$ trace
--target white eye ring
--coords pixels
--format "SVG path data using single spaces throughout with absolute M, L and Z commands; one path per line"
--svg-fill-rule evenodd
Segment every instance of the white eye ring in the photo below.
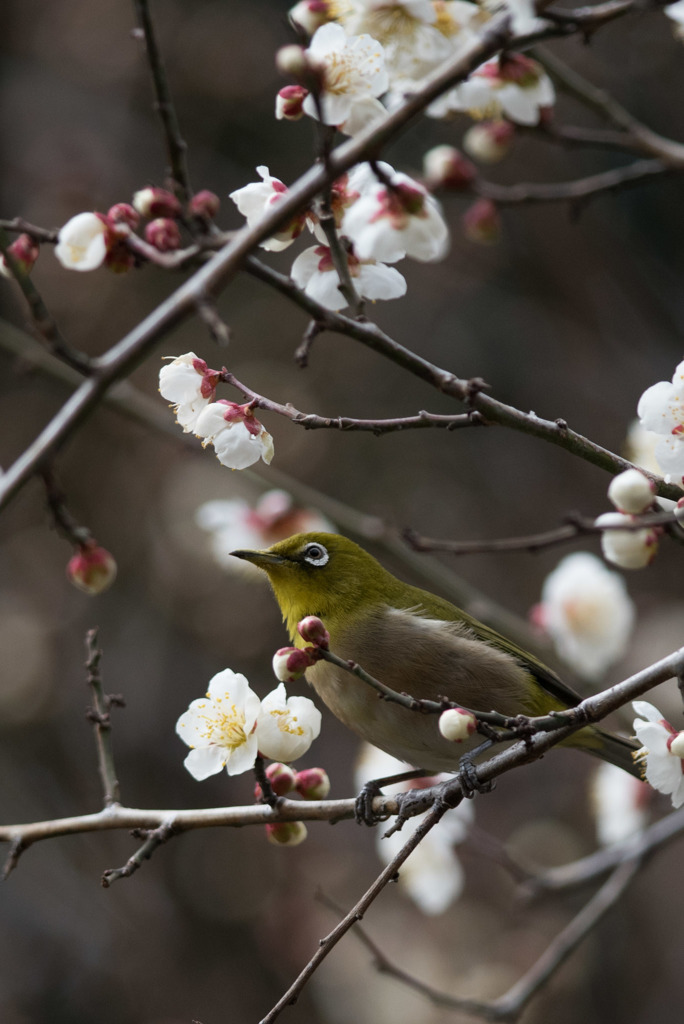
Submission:
M 326 548 L 322 544 L 313 543 L 308 545 L 304 550 L 304 560 L 312 565 L 320 567 L 325 565 L 329 560 L 329 554 Z

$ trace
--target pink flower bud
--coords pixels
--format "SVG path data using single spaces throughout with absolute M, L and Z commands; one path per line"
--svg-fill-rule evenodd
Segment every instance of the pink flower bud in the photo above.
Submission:
M 138 212 L 134 207 L 127 203 L 117 203 L 110 208 L 107 214 L 107 218 L 111 225 L 124 225 L 131 230 L 135 230 L 138 226 L 140 222 L 140 216 Z
M 482 121 L 470 127 L 463 136 L 462 143 L 465 150 L 471 157 L 483 163 L 492 164 L 501 161 L 508 153 L 515 135 L 515 128 L 511 122 L 504 120 Z
M 216 194 L 209 190 L 204 189 L 195 194 L 190 201 L 188 207 L 189 213 L 193 216 L 206 220 L 213 220 L 219 212 L 220 206 L 220 199 Z
M 306 800 L 321 800 L 326 798 L 330 791 L 330 780 L 325 770 L 321 768 L 312 768 L 297 772 L 295 784 L 297 792 Z
M 292 682 L 302 677 L 313 662 L 307 650 L 290 647 L 279 649 L 273 657 L 272 664 L 275 676 L 280 682 Z
M 331 20 L 331 13 L 329 0 L 300 0 L 289 12 L 289 18 L 294 24 L 304 30 L 308 35 L 312 36 L 320 26 Z
M 476 176 L 476 170 L 473 164 L 455 147 L 448 145 L 439 145 L 431 149 L 424 155 L 423 164 L 427 185 L 431 190 L 440 187 L 453 190 L 462 190 L 468 188 Z
M 294 121 L 302 118 L 304 114 L 303 107 L 303 103 L 308 94 L 308 90 L 300 85 L 289 85 L 281 89 L 277 94 L 275 115 L 278 120 L 282 119 Z
M 294 44 L 283 46 L 276 52 L 276 67 L 281 73 L 289 75 L 297 79 L 301 79 L 307 75 L 309 71 L 309 64 L 305 49 L 301 46 Z
M 440 733 L 448 740 L 459 743 L 466 739 L 476 731 L 477 719 L 472 713 L 461 708 L 451 708 L 444 711 L 440 716 L 438 725 Z
M 267 840 L 275 845 L 290 846 L 297 846 L 307 838 L 307 829 L 303 822 L 280 822 L 265 825 Z
M 29 235 L 24 233 L 18 236 L 12 244 L 8 247 L 8 251 L 19 266 L 19 269 L 27 273 L 31 270 L 39 255 L 39 244 Z M 5 260 L 4 255 L 0 258 L 0 273 L 4 276 L 10 278 L 11 274 Z
M 172 193 L 167 190 L 155 187 L 148 187 L 135 193 L 133 197 L 133 205 L 138 213 L 144 217 L 148 218 L 167 217 L 174 218 L 179 216 L 181 212 L 181 205 L 178 199 Z
M 297 625 L 297 630 L 302 638 L 308 643 L 311 643 L 318 647 L 328 649 L 330 637 L 321 619 L 315 616 L 309 616 L 301 620 Z
M 499 241 L 501 233 L 501 221 L 495 204 L 490 200 L 482 198 L 476 201 L 465 213 L 462 220 L 465 234 L 469 240 L 482 244 L 494 244 Z
M 291 768 L 284 764 L 279 762 L 275 762 L 267 767 L 265 773 L 276 796 L 284 796 L 293 791 L 296 785 L 296 774 Z M 258 783 L 255 787 L 255 799 L 258 801 L 262 799 L 262 792 L 261 787 Z
M 79 589 L 88 594 L 95 595 L 104 591 L 114 582 L 117 572 L 117 565 L 111 554 L 105 549 L 91 542 L 82 546 L 67 564 L 67 575 L 70 581 Z
M 150 222 L 146 227 L 144 232 L 146 241 L 157 248 L 160 252 L 169 251 L 179 248 L 181 240 L 180 231 L 177 224 L 174 220 L 164 217 L 160 217 Z

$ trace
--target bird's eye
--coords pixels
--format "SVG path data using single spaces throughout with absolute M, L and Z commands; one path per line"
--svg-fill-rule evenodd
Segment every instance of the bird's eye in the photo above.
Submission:
M 310 564 L 316 566 L 323 566 L 329 561 L 329 554 L 326 548 L 322 545 L 313 543 L 306 546 L 303 553 L 304 560 Z

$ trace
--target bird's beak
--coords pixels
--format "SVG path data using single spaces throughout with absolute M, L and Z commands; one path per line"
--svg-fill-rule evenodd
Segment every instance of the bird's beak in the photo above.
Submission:
M 279 555 L 267 551 L 249 550 L 237 550 L 230 553 L 234 556 L 250 562 L 261 568 L 266 569 L 268 566 L 285 564 L 288 560 Z

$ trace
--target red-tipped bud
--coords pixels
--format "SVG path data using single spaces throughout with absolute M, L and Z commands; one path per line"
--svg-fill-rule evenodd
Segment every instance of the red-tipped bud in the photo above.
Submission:
M 438 725 L 440 733 L 448 740 L 455 742 L 462 742 L 475 732 L 477 724 L 477 718 L 470 712 L 461 708 L 452 708 L 444 711 L 440 716 Z
M 284 796 L 291 792 L 295 789 L 297 777 L 295 773 L 291 768 L 284 764 L 279 762 L 275 762 L 267 767 L 265 773 L 276 796 Z M 261 787 L 258 783 L 255 787 L 255 798 L 257 801 L 261 800 L 263 795 Z
M 310 768 L 296 773 L 296 779 L 295 784 L 297 792 L 306 800 L 321 800 L 326 798 L 330 791 L 330 780 L 325 770 L 321 768 Z
M 476 170 L 473 164 L 455 147 L 448 145 L 435 146 L 425 154 L 423 160 L 423 165 L 426 183 L 430 189 L 443 188 L 457 191 L 467 189 L 476 177 Z
M 475 159 L 483 163 L 493 164 L 502 160 L 510 150 L 515 134 L 515 129 L 512 123 L 505 120 L 482 121 L 470 127 L 463 136 L 462 144 L 467 153 Z
M 501 233 L 501 223 L 497 208 L 494 203 L 487 199 L 479 199 L 463 214 L 463 224 L 465 235 L 469 240 L 482 244 L 494 244 L 499 241 Z
M 31 270 L 39 255 L 39 245 L 29 234 L 20 234 L 8 248 L 8 251 L 18 265 L 19 269 L 27 273 Z M 0 273 L 4 276 L 8 278 L 12 277 L 3 254 L 0 258 Z
M 155 187 L 148 187 L 135 193 L 133 197 L 133 205 L 138 213 L 144 217 L 148 218 L 167 217 L 174 218 L 179 216 L 181 212 L 181 205 L 178 199 L 172 193 L 167 190 Z
M 123 225 L 131 230 L 135 230 L 138 226 L 140 222 L 140 215 L 136 209 L 131 205 L 127 203 L 117 203 L 110 208 L 107 214 L 107 218 L 112 226 Z
M 104 591 L 114 582 L 117 572 L 117 565 L 111 554 L 105 549 L 92 542 L 81 547 L 70 560 L 67 566 L 67 575 L 70 581 L 79 589 L 91 595 L 95 595 Z
M 220 199 L 216 194 L 209 190 L 204 190 L 198 191 L 191 199 L 188 205 L 188 210 L 191 215 L 204 220 L 213 220 L 219 212 L 220 206 Z
M 331 20 L 331 13 L 329 0 L 300 0 L 289 12 L 289 17 L 294 24 L 302 29 L 309 35 L 313 35 L 320 26 Z
M 303 822 L 280 822 L 265 825 L 267 840 L 275 845 L 288 846 L 297 846 L 307 838 L 307 829 Z
M 171 251 L 179 248 L 181 240 L 180 231 L 176 221 L 165 217 L 160 217 L 150 222 L 145 228 L 145 237 L 146 241 L 162 252 L 167 251 Z
M 293 682 L 303 676 L 306 671 L 314 662 L 307 650 L 290 647 L 279 649 L 274 655 L 272 661 L 273 670 L 277 679 L 282 682 Z
M 309 616 L 301 620 L 297 625 L 297 630 L 302 638 L 308 643 L 314 644 L 315 646 L 327 649 L 329 645 L 330 638 L 329 634 L 320 618 L 316 616 Z
M 303 103 L 308 94 L 308 90 L 300 85 L 289 85 L 279 90 L 276 99 L 276 106 L 275 113 L 276 119 L 282 119 L 294 121 L 302 118 L 304 113 L 303 108 Z
M 281 48 L 276 54 L 276 66 L 280 72 L 293 78 L 301 85 L 309 89 L 317 88 L 321 86 L 324 75 L 324 69 L 311 60 L 307 52 L 303 47 L 293 44 Z

